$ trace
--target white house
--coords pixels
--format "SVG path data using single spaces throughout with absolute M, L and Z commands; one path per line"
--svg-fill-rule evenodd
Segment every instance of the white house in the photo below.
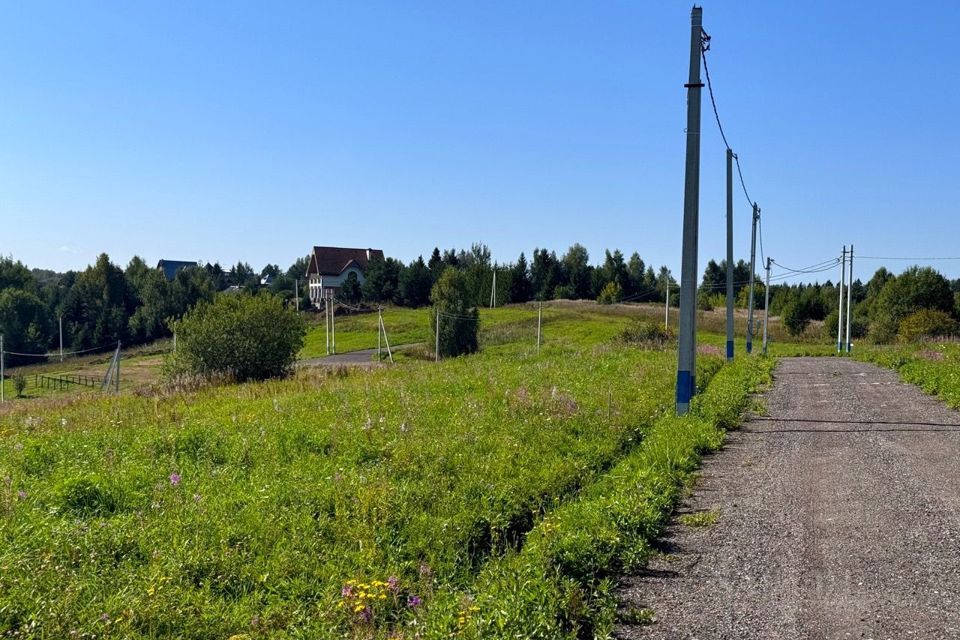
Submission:
M 367 249 L 315 246 L 312 251 L 306 274 L 309 284 L 310 301 L 316 306 L 320 306 L 324 297 L 334 297 L 351 273 L 356 275 L 358 281 L 362 284 L 365 279 L 365 273 L 370 260 L 374 258 L 384 259 L 383 251 L 378 249 Z

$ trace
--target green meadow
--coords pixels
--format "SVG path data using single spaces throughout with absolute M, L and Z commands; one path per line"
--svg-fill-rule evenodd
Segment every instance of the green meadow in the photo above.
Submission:
M 700 395 L 693 416 L 672 417 L 676 353 L 623 344 L 615 338 L 637 312 L 627 308 L 570 305 L 544 308 L 544 347 L 536 354 L 536 307 L 528 306 L 483 312 L 481 353 L 437 363 L 409 358 L 392 367 L 302 369 L 292 379 L 174 393 L 156 389 L 105 397 L 94 394 L 61 403 L 22 403 L 0 418 L 0 636 L 47 638 L 300 638 L 581 637 L 607 633 L 614 617 L 609 582 L 616 571 L 642 563 L 702 452 L 716 448 L 750 402 L 750 392 L 767 381 L 771 361 L 752 357 L 728 366 L 708 347 L 699 360 Z M 409 336 L 417 337 L 421 312 L 410 312 Z

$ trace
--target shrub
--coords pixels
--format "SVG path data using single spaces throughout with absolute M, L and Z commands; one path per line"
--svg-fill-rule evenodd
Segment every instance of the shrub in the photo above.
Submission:
M 925 338 L 952 335 L 956 334 L 958 329 L 958 323 L 945 312 L 932 309 L 922 309 L 907 316 L 900 322 L 897 337 L 899 342 L 915 342 Z
M 305 330 L 302 320 L 294 310 L 285 308 L 281 299 L 269 294 L 256 295 L 219 295 L 212 303 L 201 302 L 173 325 L 177 336 L 177 350 L 168 361 L 167 375 L 198 375 L 206 377 L 229 376 L 238 381 L 259 380 L 285 375 L 290 371 L 302 346 Z
M 608 282 L 598 296 L 597 302 L 601 304 L 612 304 L 618 302 L 622 299 L 622 288 L 617 282 Z
M 796 337 L 800 336 L 806 329 L 810 321 L 810 317 L 804 304 L 798 300 L 793 300 L 785 306 L 782 315 L 782 321 L 788 332 L 791 336 Z
M 675 339 L 673 327 L 665 326 L 656 321 L 644 320 L 635 320 L 617 335 L 617 341 L 624 344 L 658 349 L 662 348 Z
M 472 353 L 478 351 L 479 314 L 476 307 L 468 304 L 469 288 L 465 274 L 458 269 L 446 269 L 432 288 L 430 299 L 433 304 L 433 311 L 431 321 L 434 337 L 439 332 L 438 342 L 440 355 L 446 357 Z M 440 321 L 438 330 L 437 323 L 438 315 Z
M 22 374 L 18 374 L 13 377 L 13 385 L 16 395 L 18 398 L 22 397 L 24 391 L 27 385 L 26 377 Z

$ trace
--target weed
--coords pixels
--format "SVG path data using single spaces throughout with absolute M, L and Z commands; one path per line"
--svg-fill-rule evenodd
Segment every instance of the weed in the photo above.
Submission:
M 678 522 L 685 526 L 697 528 L 709 527 L 716 523 L 719 518 L 719 511 L 715 510 L 709 510 L 707 511 L 698 511 L 693 513 L 683 514 L 678 517 Z

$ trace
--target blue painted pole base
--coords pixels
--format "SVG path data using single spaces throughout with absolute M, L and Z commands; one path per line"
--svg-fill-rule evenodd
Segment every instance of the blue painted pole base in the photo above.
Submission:
M 733 360 L 734 356 L 734 343 L 731 339 L 731 341 L 727 341 L 726 350 L 726 354 L 727 360 Z
M 746 343 L 746 353 L 751 355 L 752 351 L 752 342 L 748 340 Z
M 676 398 L 676 407 L 678 415 L 682 415 L 688 413 L 690 403 L 695 391 L 695 377 L 691 371 L 678 371 L 677 375 Z

